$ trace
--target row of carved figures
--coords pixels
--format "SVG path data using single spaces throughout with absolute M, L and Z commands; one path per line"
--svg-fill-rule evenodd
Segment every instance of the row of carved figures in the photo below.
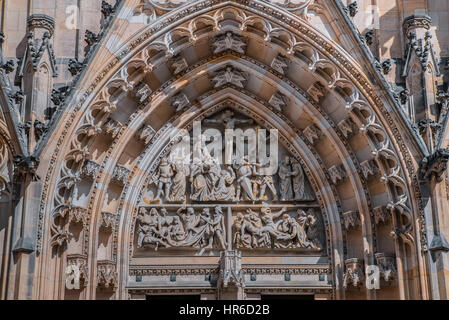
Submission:
M 190 183 L 190 199 L 196 201 L 264 201 L 269 200 L 268 193 L 273 201 L 295 201 L 313 200 L 313 196 L 309 194 L 306 189 L 304 172 L 301 165 L 298 161 L 287 156 L 279 164 L 277 172 L 279 189 L 277 188 L 275 176 L 265 174 L 264 165 L 257 163 L 250 163 L 247 156 L 238 161 L 236 159 L 232 165 L 220 165 L 215 157 L 207 157 L 202 161 L 195 161 L 190 164 L 180 161 L 173 161 L 167 157 L 163 158 L 152 179 L 152 183 L 156 185 L 157 189 L 155 199 L 160 201 L 164 200 L 168 202 L 185 202 L 188 183 Z
M 141 208 L 137 220 L 137 248 L 153 248 L 156 252 L 160 248 L 190 248 L 198 250 L 197 255 L 202 255 L 206 250 L 217 249 L 221 250 L 226 248 L 227 241 L 231 240 L 226 230 L 225 221 L 225 215 L 221 206 L 217 206 L 212 209 L 208 208 L 196 209 L 192 207 L 180 207 L 175 214 L 169 214 L 166 208 Z M 237 248 L 254 249 L 258 248 L 275 249 L 306 249 L 316 251 L 322 250 L 322 245 L 319 239 L 319 230 L 317 217 L 313 210 L 306 211 L 297 209 L 296 216 L 287 212 L 287 208 L 282 208 L 279 212 L 274 212 L 266 205 L 260 209 L 260 214 L 248 209 L 246 213 L 237 212 L 234 216 L 232 227 L 233 233 L 232 242 Z

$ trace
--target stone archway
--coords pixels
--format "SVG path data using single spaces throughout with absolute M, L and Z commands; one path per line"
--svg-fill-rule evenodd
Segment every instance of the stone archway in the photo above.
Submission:
M 42 278 L 53 278 L 53 282 L 43 283 L 38 290 L 45 297 L 45 287 L 52 286 L 51 298 L 97 298 L 106 297 L 127 298 L 129 283 L 134 222 L 145 189 L 148 185 L 148 176 L 158 165 L 163 148 L 170 142 L 165 135 L 173 129 L 186 127 L 189 121 L 220 104 L 222 98 L 242 106 L 238 111 L 250 110 L 253 119 L 280 130 L 284 147 L 297 154 L 314 189 L 320 207 L 327 216 L 329 227 L 327 234 L 330 249 L 332 288 L 335 298 L 354 297 L 363 283 L 364 266 L 376 264 L 382 266 L 384 277 L 384 288 L 378 296 L 418 297 L 421 287 L 416 278 L 421 236 L 420 213 L 408 189 L 404 156 L 400 154 L 401 135 L 393 136 L 397 129 L 389 113 L 383 112 L 385 100 L 375 95 L 373 87 L 362 75 L 357 64 L 344 50 L 329 41 L 304 20 L 296 19 L 264 2 L 256 1 L 243 5 L 239 1 L 217 2 L 211 7 L 200 1 L 188 9 L 170 12 L 170 17 L 178 15 L 175 23 L 167 18 L 158 28 L 146 29 L 126 41 L 125 49 L 109 60 L 104 71 L 91 83 L 82 84 L 87 91 L 75 97 L 60 121 L 66 125 L 52 134 L 59 137 L 51 163 L 59 163 L 63 165 L 48 168 L 41 209 L 41 265 L 39 272 Z M 83 287 L 74 294 L 54 284 L 64 282 L 66 265 L 77 265 L 82 271 Z M 366 298 L 376 298 L 376 292 L 365 290 Z M 386 237 L 394 229 L 396 238 Z M 88 70 L 86 74 L 95 75 L 97 70 Z

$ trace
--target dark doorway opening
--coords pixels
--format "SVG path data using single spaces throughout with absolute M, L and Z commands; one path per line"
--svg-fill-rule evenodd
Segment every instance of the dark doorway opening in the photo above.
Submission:
M 201 296 L 199 295 L 147 295 L 146 298 L 146 300 L 153 301 L 162 301 L 160 300 L 169 301 L 190 300 L 200 300 Z
M 314 295 L 261 295 L 261 300 L 310 300 L 315 300 Z

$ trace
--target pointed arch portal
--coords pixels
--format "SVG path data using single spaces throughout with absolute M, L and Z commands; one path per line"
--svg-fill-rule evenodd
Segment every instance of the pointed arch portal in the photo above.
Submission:
M 299 7 L 282 7 L 266 1 L 252 0 L 227 1 L 203 0 L 177 6 L 139 4 L 135 1 L 125 1 L 102 40 L 92 52 L 87 69 L 80 76 L 63 112 L 58 113 L 41 155 L 48 154 L 48 166 L 42 169 L 43 186 L 39 217 L 36 298 L 68 299 L 136 298 L 157 294 L 198 294 L 218 298 L 270 294 L 311 294 L 332 299 L 357 298 L 422 298 L 426 289 L 424 257 L 421 253 L 425 246 L 425 227 L 419 195 L 412 189 L 410 155 L 402 140 L 407 134 L 397 118 L 393 99 L 365 76 L 358 61 L 345 49 L 314 26 L 317 16 L 329 16 L 329 7 L 305 0 Z M 231 165 L 219 165 L 211 159 L 202 164 L 181 165 L 167 156 L 179 141 L 172 132 L 185 128 L 193 139 L 193 121 L 225 136 L 225 129 L 278 130 L 280 163 L 274 175 L 264 175 L 262 163 L 248 163 L 241 157 Z M 380 290 L 366 289 L 367 266 L 378 266 Z M 143 18 L 146 24 L 132 34 L 126 27 Z M 79 283 L 74 283 L 74 265 L 79 271 Z

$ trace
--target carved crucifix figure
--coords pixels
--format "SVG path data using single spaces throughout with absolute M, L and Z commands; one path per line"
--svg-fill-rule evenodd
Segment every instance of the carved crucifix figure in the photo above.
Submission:
M 225 112 L 220 115 L 219 119 L 205 119 L 204 122 L 206 124 L 220 124 L 226 129 L 234 129 L 236 125 L 248 124 L 252 124 L 254 120 L 250 119 L 237 119 L 234 117 L 234 113 L 232 110 L 228 109 Z

